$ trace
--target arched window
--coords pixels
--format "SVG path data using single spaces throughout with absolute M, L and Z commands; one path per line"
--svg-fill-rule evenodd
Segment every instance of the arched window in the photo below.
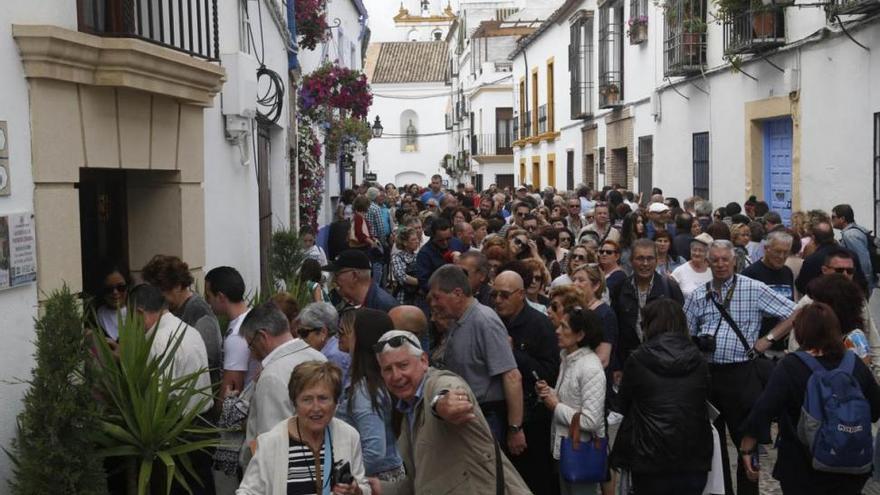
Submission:
M 411 110 L 407 110 L 402 113 L 400 118 L 401 140 L 401 150 L 404 152 L 418 152 L 418 133 L 419 123 L 417 114 Z

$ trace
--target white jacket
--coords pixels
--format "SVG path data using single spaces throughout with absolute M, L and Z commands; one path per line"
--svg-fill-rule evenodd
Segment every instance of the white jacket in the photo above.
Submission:
M 582 347 L 569 354 L 562 350 L 560 371 L 555 390 L 559 402 L 553 413 L 552 450 L 554 459 L 559 459 L 561 439 L 568 436 L 569 426 L 575 413 L 580 412 L 580 426 L 582 431 L 601 437 L 605 436 L 604 413 L 606 382 L 605 372 L 599 358 L 590 347 Z
M 296 411 L 289 395 L 288 386 L 292 372 L 300 364 L 310 361 L 326 362 L 326 357 L 320 352 L 311 347 L 303 339 L 295 339 L 282 344 L 262 360 L 262 370 L 254 385 L 253 395 L 250 399 L 250 405 L 246 427 L 245 441 L 241 448 L 240 459 L 241 466 L 247 466 L 250 456 L 250 442 L 260 434 L 267 432 L 280 421 L 293 415 Z
M 288 455 L 289 445 L 288 418 L 275 426 L 269 431 L 258 436 L 256 452 L 248 465 L 241 483 L 235 495 L 287 495 Z M 365 475 L 359 435 L 357 431 L 343 421 L 333 418 L 329 424 L 332 441 L 332 453 L 334 462 L 341 460 L 349 461 L 352 474 L 360 487 L 364 495 L 371 495 L 371 490 Z

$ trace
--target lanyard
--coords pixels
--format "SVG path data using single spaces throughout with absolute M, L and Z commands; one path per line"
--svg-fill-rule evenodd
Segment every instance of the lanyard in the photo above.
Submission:
M 333 460 L 332 459 L 333 455 L 332 450 L 332 438 L 329 425 L 325 428 L 324 443 L 324 460 L 322 468 L 322 476 L 323 478 L 322 495 L 330 495 L 332 487 L 331 484 L 331 472 Z

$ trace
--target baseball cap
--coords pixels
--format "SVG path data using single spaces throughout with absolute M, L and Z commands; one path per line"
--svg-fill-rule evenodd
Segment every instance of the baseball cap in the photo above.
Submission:
M 371 263 L 366 253 L 360 250 L 353 249 L 349 249 L 341 252 L 334 261 L 323 267 L 321 271 L 334 272 L 344 269 L 363 269 L 367 270 L 371 269 Z
M 669 210 L 668 206 L 663 203 L 659 202 L 654 202 L 649 205 L 648 212 L 651 213 L 663 213 Z
M 703 244 L 707 246 L 711 245 L 714 240 L 708 233 L 702 233 L 693 238 L 695 239 L 691 242 L 698 242 Z

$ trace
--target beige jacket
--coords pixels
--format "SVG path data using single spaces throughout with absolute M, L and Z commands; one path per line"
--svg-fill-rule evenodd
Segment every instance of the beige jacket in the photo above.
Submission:
M 383 483 L 382 493 L 386 495 L 483 494 L 496 494 L 496 468 L 494 440 L 484 417 L 479 408 L 475 408 L 476 418 L 462 425 L 452 425 L 435 416 L 431 410 L 431 400 L 441 390 L 465 389 L 472 403 L 477 404 L 475 397 L 465 381 L 454 373 L 430 368 L 424 380 L 422 398 L 417 404 L 412 429 L 405 414 L 403 419 L 402 430 L 398 445 L 408 478 L 396 483 Z M 506 456 L 502 453 L 503 468 L 506 494 L 515 495 L 532 493 Z

